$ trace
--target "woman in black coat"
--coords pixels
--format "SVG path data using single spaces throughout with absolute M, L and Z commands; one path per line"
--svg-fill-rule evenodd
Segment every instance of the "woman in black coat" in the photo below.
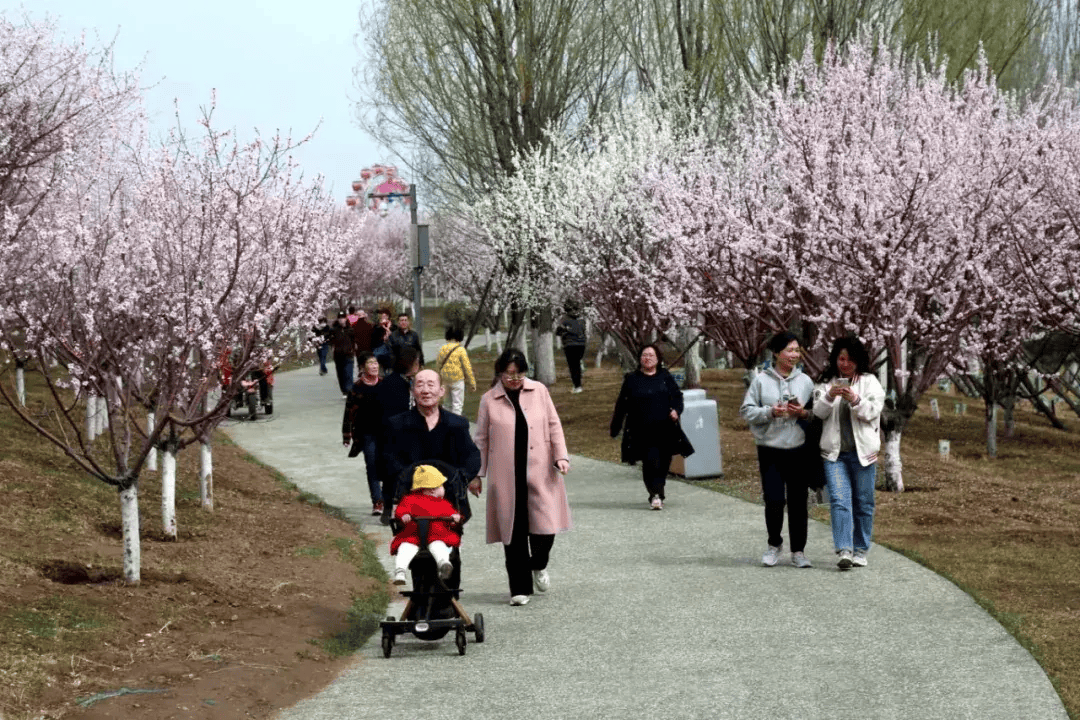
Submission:
M 650 507 L 655 510 L 662 510 L 666 480 L 672 458 L 684 439 L 678 420 L 683 410 L 682 394 L 671 374 L 662 365 L 662 356 L 657 345 L 648 345 L 640 353 L 638 370 L 625 376 L 616 404 L 610 428 L 611 437 L 615 437 L 623 429 L 622 460 L 631 464 L 641 460 L 643 480 L 649 495 Z

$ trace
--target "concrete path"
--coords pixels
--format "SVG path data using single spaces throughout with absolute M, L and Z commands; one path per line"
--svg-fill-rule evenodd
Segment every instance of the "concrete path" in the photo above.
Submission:
M 377 634 L 360 652 L 355 664 L 322 693 L 280 713 L 281 720 L 339 720 L 349 718 L 515 719 L 648 718 L 816 719 L 870 718 L 1002 720 L 1068 718 L 1060 701 L 1039 665 L 1006 631 L 953 584 L 895 553 L 873 547 L 868 568 L 841 573 L 835 567 L 828 528 L 811 521 L 808 550 L 814 569 L 760 566 L 765 527 L 761 508 L 683 483 L 670 481 L 665 510 L 649 511 L 637 469 L 575 457 L 567 483 L 576 529 L 556 539 L 550 569 L 552 588 L 523 607 L 510 607 L 501 546 L 484 544 L 484 498 L 474 502 L 474 518 L 463 541 L 462 603 L 470 613 L 484 614 L 487 638 L 459 658 L 451 635 L 433 644 L 402 635 L 391 659 L 383 659 Z M 226 430 L 240 445 L 308 491 L 341 508 L 366 532 L 386 541 L 390 533 L 371 517 L 362 459 L 348 460 L 339 436 L 343 402 L 333 377 L 309 368 L 279 375 L 275 389 L 275 415 L 266 422 L 234 423 Z

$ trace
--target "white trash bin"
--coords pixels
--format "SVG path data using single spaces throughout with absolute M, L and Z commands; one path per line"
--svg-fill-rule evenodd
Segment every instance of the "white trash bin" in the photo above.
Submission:
M 680 424 L 695 451 L 689 458 L 678 457 L 682 462 L 673 462 L 673 472 L 689 479 L 698 479 L 723 476 L 722 462 L 716 401 L 707 398 L 704 390 L 700 389 L 683 390 L 684 410 L 680 418 Z

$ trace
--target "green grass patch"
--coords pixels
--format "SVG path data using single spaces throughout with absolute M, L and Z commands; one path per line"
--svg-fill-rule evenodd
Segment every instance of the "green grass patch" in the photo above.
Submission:
M 76 646 L 85 647 L 94 642 L 93 631 L 107 629 L 113 621 L 103 609 L 76 598 L 56 595 L 35 601 L 32 606 L 16 606 L 7 608 L 0 618 L 0 634 L 7 638 L 10 643 L 27 651 L 48 652 L 55 642 L 61 635 L 84 635 L 83 641 L 75 640 Z M 64 637 L 67 644 L 72 641 L 72 637 Z
M 389 602 L 388 576 L 379 559 L 374 541 L 365 536 L 357 540 L 333 537 L 332 542 L 342 555 L 342 559 L 348 560 L 356 567 L 358 575 L 376 580 L 371 591 L 354 597 L 346 618 L 347 626 L 345 630 L 332 636 L 314 642 L 332 656 L 337 657 L 353 653 L 362 647 L 379 628 L 379 624 L 385 616 Z

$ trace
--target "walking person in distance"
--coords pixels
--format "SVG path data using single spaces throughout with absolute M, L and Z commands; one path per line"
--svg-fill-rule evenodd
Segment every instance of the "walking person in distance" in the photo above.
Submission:
M 566 303 L 566 313 L 557 326 L 556 333 L 561 339 L 573 387 L 571 392 L 576 393 L 582 392 L 582 362 L 587 344 L 586 327 L 584 319 L 581 315 L 579 306 L 575 303 Z
M 467 377 L 472 393 L 476 391 L 476 383 L 467 350 L 462 344 L 464 333 L 460 327 L 450 325 L 445 332 L 446 343 L 441 347 L 436 356 L 436 366 L 447 392 L 445 398 L 448 409 L 455 414 L 461 415 L 463 408 L 465 389 L 465 382 Z
M 625 375 L 616 403 L 610 427 L 611 438 L 617 437 L 622 430 L 621 460 L 630 464 L 642 462 L 642 478 L 648 494 L 649 508 L 661 511 L 665 498 L 666 480 L 673 455 L 677 453 L 688 455 L 692 448 L 685 448 L 686 442 L 678 421 L 684 407 L 682 394 L 675 380 L 663 365 L 663 358 L 658 346 L 652 343 L 642 349 L 637 370 Z

